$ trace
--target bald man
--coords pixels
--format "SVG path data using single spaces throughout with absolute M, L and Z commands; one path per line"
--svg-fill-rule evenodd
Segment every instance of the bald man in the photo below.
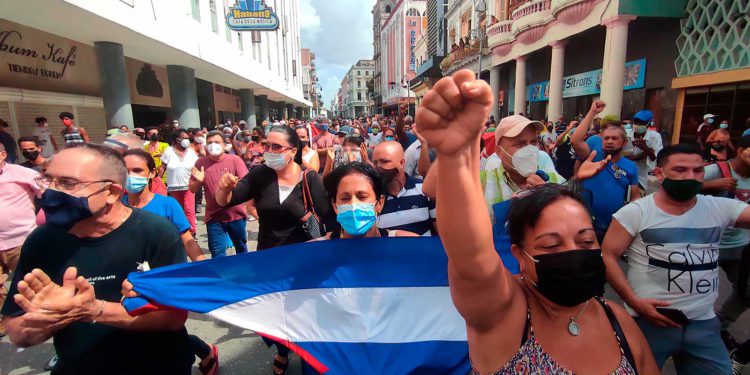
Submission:
M 435 217 L 435 202 L 422 193 L 422 181 L 408 176 L 405 171 L 404 149 L 400 143 L 393 141 L 386 141 L 377 145 L 373 151 L 372 160 L 387 188 L 387 198 L 383 209 L 378 218 L 378 227 L 382 229 L 410 231 L 425 236 L 436 234 Z
M 129 149 L 142 149 L 145 143 L 137 136 L 131 133 L 123 133 L 114 136 L 105 140 L 103 144 L 115 150 L 120 154 L 122 154 Z

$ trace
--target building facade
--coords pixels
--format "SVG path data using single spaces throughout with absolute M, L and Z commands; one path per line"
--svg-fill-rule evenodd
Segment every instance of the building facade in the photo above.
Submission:
M 303 93 L 305 100 L 309 100 L 311 104 L 309 117 L 313 118 L 319 116 L 322 105 L 322 90 L 317 75 L 315 64 L 315 54 L 308 49 L 303 48 L 301 51 L 301 56 L 303 75 Z
M 415 95 L 411 89 L 410 82 L 416 76 L 417 64 L 415 50 L 417 39 L 427 30 L 427 20 L 426 16 L 427 0 L 400 0 L 396 4 L 383 24 L 380 36 L 380 66 L 381 72 L 378 78 L 382 95 L 382 108 L 387 111 L 395 111 L 400 104 L 410 104 L 410 114 L 414 114 Z
M 536 119 L 569 119 L 586 113 L 594 100 L 601 99 L 608 103 L 603 115 L 614 114 L 626 119 L 643 108 L 654 111 L 656 126 L 667 140 L 671 137 L 677 94 L 671 87 L 671 80 L 674 75 L 674 62 L 678 54 L 676 44 L 686 0 L 668 0 L 656 2 L 644 0 L 500 0 L 487 2 L 487 15 L 474 12 L 472 3 L 466 0 L 455 0 L 456 8 L 449 8 L 448 32 L 450 44 L 469 35 L 469 44 L 464 40 L 464 46 L 451 45 L 450 59 L 446 58 L 442 67 L 445 75 L 463 67 L 480 69 L 474 61 L 480 56 L 490 61 L 481 65 L 482 77 L 490 82 L 497 105 L 492 108 L 496 118 L 512 114 L 523 114 Z M 486 36 L 487 49 L 480 52 L 471 36 Z M 474 22 L 479 22 L 482 33 L 471 35 Z
M 359 60 L 356 64 L 352 65 L 342 81 L 341 88 L 342 99 L 343 103 L 341 104 L 342 112 L 341 117 L 356 118 L 367 116 L 371 114 L 371 105 L 369 102 L 369 96 L 368 83 L 374 76 L 375 65 L 373 60 Z
M 53 135 L 59 136 L 60 123 L 54 120 L 60 111 L 74 112 L 78 125 L 86 127 L 94 141 L 101 141 L 108 127 L 126 125 L 131 128 L 153 126 L 176 119 L 185 127 L 211 126 L 229 120 L 244 119 L 253 125 L 271 117 L 302 117 L 312 104 L 303 96 L 303 78 L 300 52 L 297 0 L 269 0 L 265 2 L 278 16 L 281 25 L 274 31 L 234 32 L 226 26 L 225 15 L 236 2 L 228 0 L 157 1 L 92 1 L 71 0 L 57 1 L 29 0 L 21 6 L 11 0 L 1 0 L 0 31 L 5 48 L 0 48 L 0 55 L 9 68 L 0 70 L 0 117 L 8 121 L 15 136 L 30 135 L 33 130 L 35 116 L 49 117 Z M 267 6 L 256 1 L 253 6 Z
M 435 0 L 433 1 L 428 1 L 426 14 L 427 22 L 427 30 L 417 42 L 416 51 L 418 63 L 415 78 L 410 81 L 411 89 L 415 94 L 417 107 L 421 104 L 421 100 L 427 92 L 443 75 L 439 65 L 444 59 L 447 54 L 447 24 L 445 16 L 448 9 L 448 0 Z
M 382 108 L 382 89 L 380 77 L 382 73 L 381 58 L 381 32 L 384 24 L 395 6 L 395 0 L 377 0 L 372 10 L 373 20 L 373 58 L 375 66 L 374 69 L 373 94 L 372 99 L 377 108 Z
M 671 88 L 677 90 L 677 101 L 672 142 L 694 142 L 698 125 L 702 122 L 702 116 L 708 113 L 719 116 L 720 120 L 728 120 L 730 125 L 729 130 L 733 139 L 737 139 L 750 125 L 750 3 L 730 0 L 708 0 L 704 1 L 690 0 L 685 9 L 680 35 L 677 40 L 678 56 L 675 62 L 676 76 L 671 83 Z

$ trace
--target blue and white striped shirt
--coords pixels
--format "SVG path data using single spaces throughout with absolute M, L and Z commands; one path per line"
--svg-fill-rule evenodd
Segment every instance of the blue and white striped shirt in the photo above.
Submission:
M 404 186 L 397 196 L 388 195 L 383 209 L 378 218 L 377 224 L 378 228 L 392 230 L 400 230 L 412 232 L 424 236 L 431 236 L 432 227 L 435 217 L 435 203 L 422 193 L 422 181 L 406 175 L 406 182 Z

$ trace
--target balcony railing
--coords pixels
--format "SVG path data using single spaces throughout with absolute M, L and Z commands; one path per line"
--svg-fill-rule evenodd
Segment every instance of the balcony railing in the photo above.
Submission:
M 489 48 L 493 48 L 499 45 L 511 42 L 513 40 L 512 27 L 513 20 L 509 20 L 505 21 L 501 21 L 492 25 L 487 28 L 487 36 Z
M 512 20 L 518 20 L 523 17 L 530 16 L 539 13 L 551 10 L 551 0 L 535 0 L 527 3 L 519 7 L 513 11 L 512 16 Z
M 544 34 L 545 30 L 544 26 L 553 20 L 551 9 L 551 0 L 534 0 L 523 5 L 514 10 L 512 14 L 513 23 L 512 28 L 512 32 L 519 42 L 526 44 L 532 43 L 539 39 Z
M 470 59 L 479 55 L 480 47 L 479 39 L 472 39 L 468 45 L 462 48 L 458 47 L 449 53 L 449 55 L 444 58 L 440 65 L 441 70 L 445 71 L 455 64 L 460 64 L 464 60 Z M 487 37 L 485 34 L 485 39 L 482 44 L 483 46 L 483 53 L 487 53 L 489 49 L 487 42 Z

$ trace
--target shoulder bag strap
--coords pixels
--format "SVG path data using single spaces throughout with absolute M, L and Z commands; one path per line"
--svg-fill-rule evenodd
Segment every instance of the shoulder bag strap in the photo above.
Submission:
M 310 190 L 308 181 L 307 176 L 309 171 L 305 170 L 303 173 L 303 199 L 305 207 L 306 212 L 312 212 L 317 219 L 317 213 L 316 215 L 314 204 Z

